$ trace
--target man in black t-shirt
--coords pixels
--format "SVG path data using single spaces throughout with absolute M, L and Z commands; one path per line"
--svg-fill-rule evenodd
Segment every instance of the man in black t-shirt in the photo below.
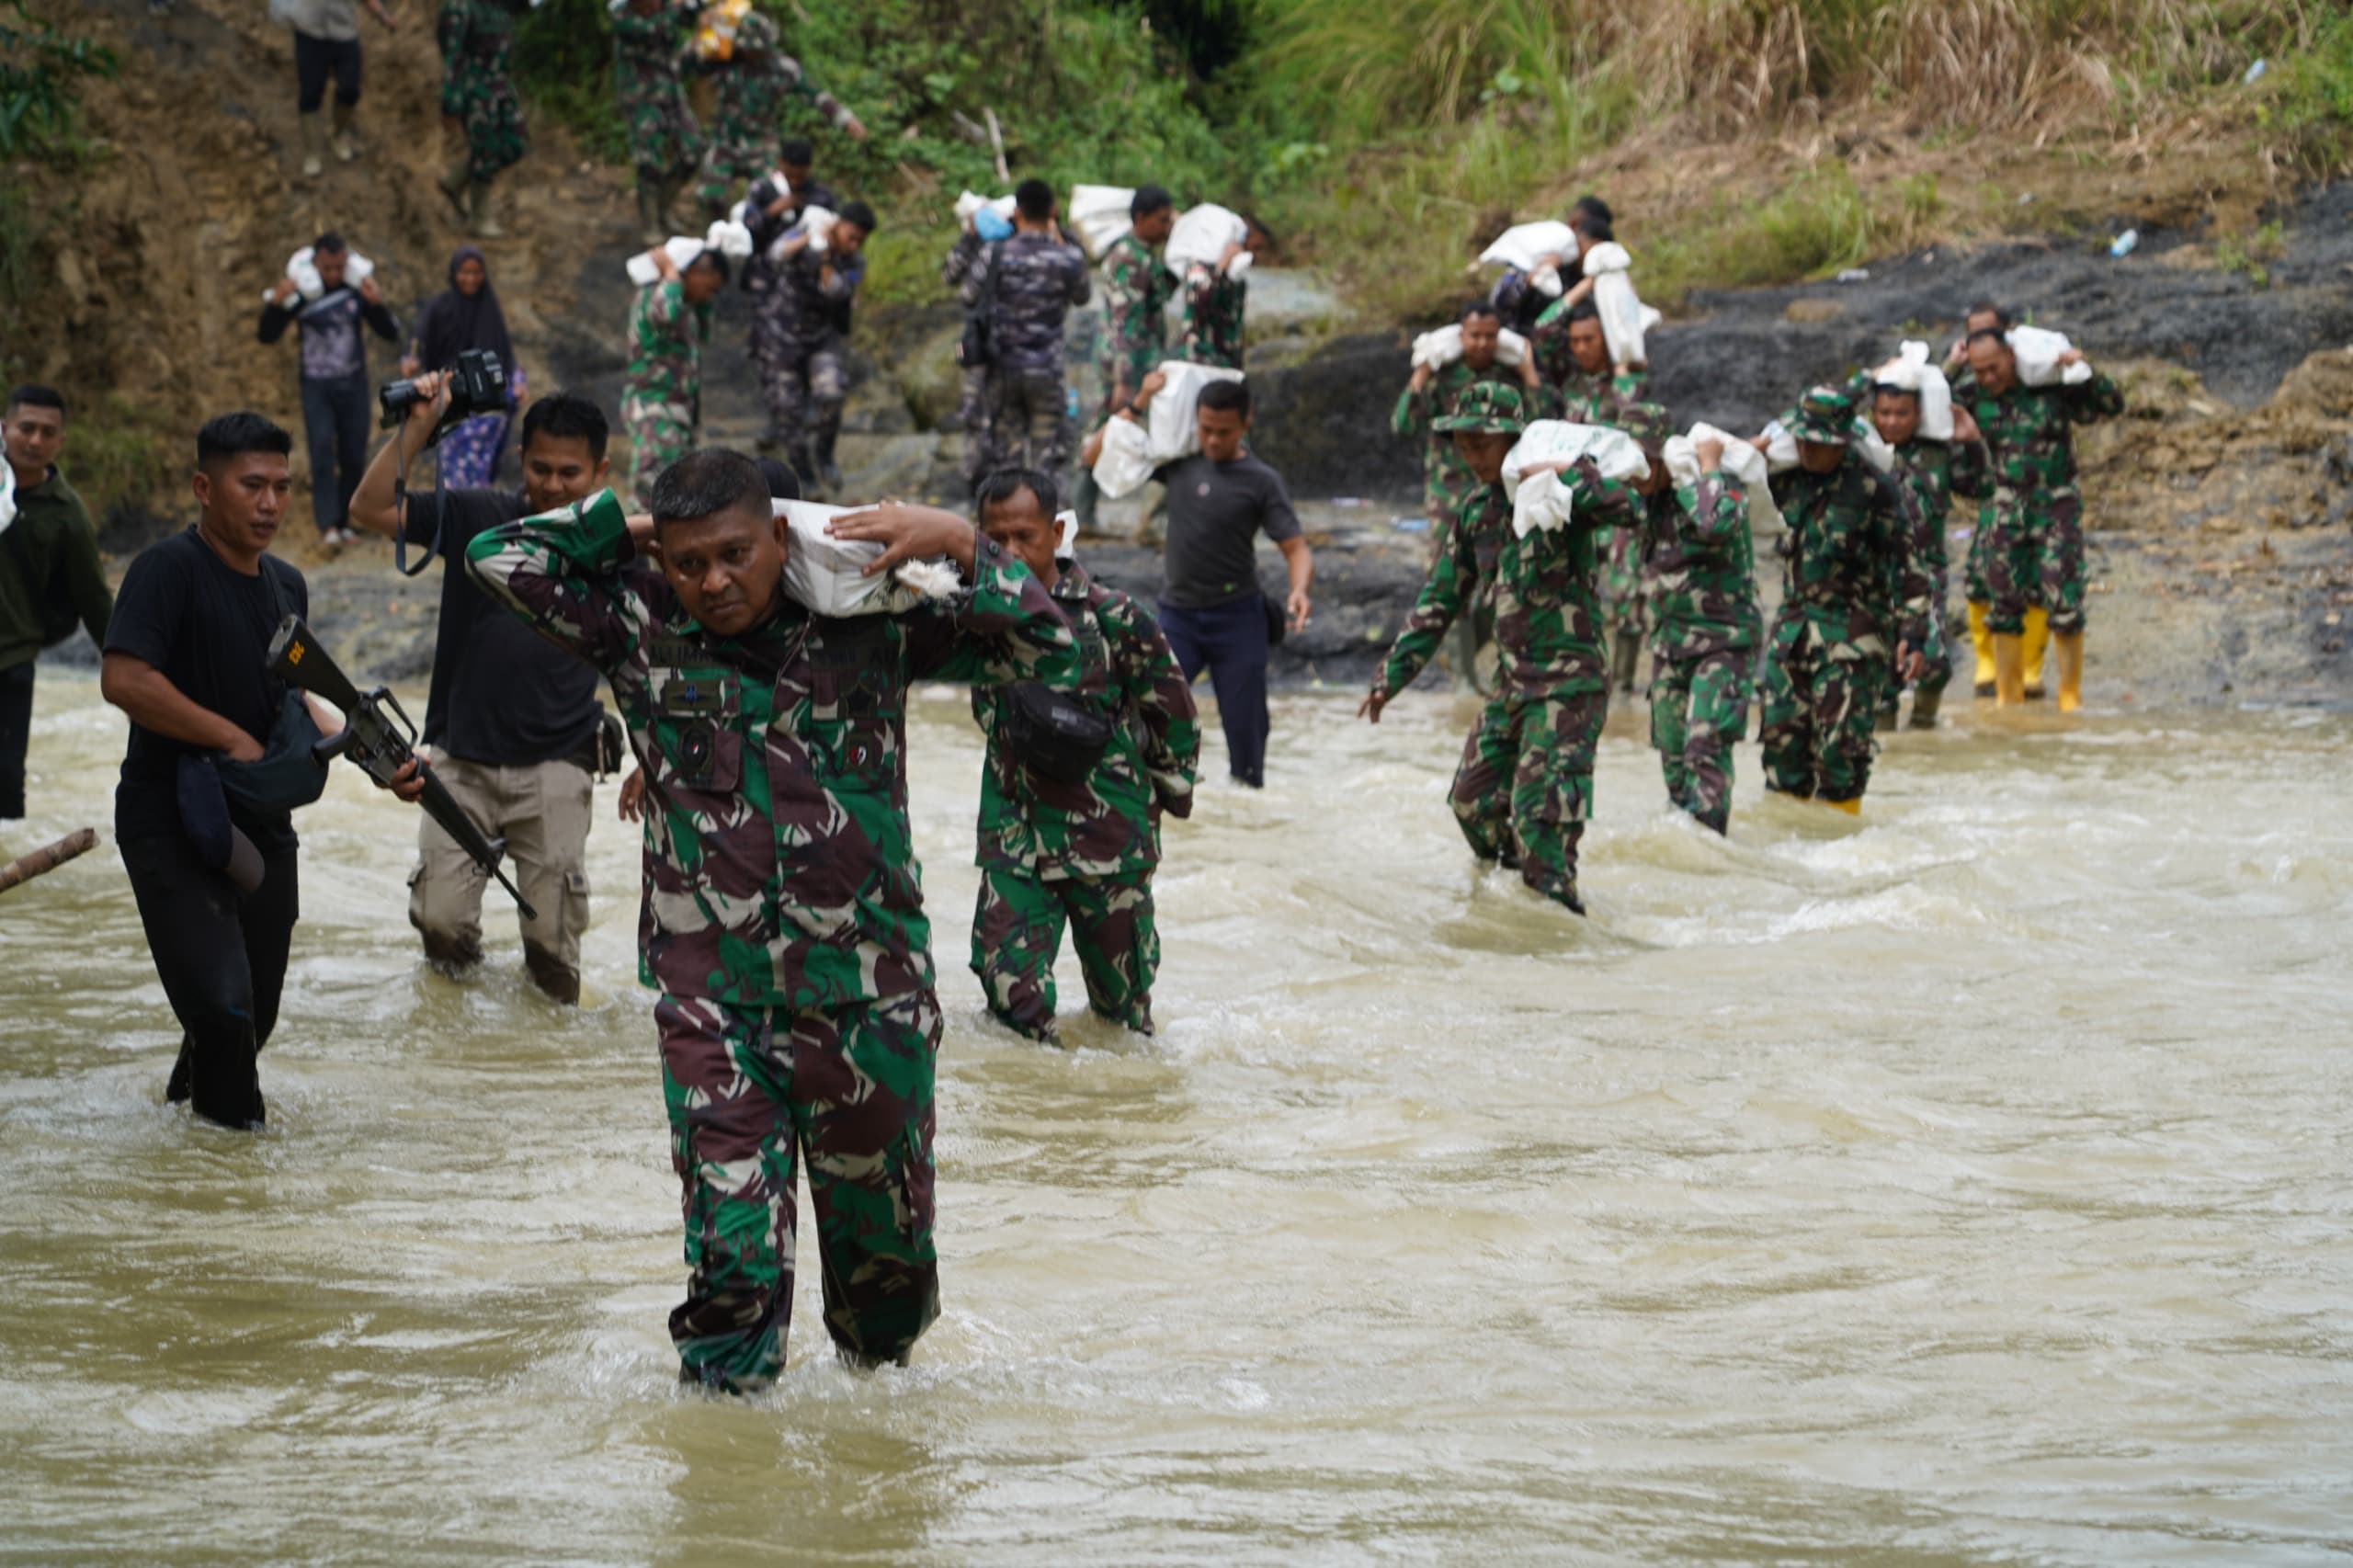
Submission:
M 278 532 L 290 491 L 290 436 L 258 414 L 217 416 L 199 431 L 194 493 L 202 512 L 197 525 L 142 551 L 126 572 L 105 642 L 101 693 L 132 721 L 117 797 L 117 836 L 159 976 L 184 1033 L 167 1096 L 225 1126 L 257 1129 L 266 1119 L 256 1057 L 274 1028 L 297 910 L 296 839 L 289 811 L 258 815 L 230 800 L 227 821 L 259 854 L 258 880 L 241 887 L 195 836 L 184 806 L 183 759 L 261 760 L 285 699 L 283 685 L 267 672 L 268 644 L 282 617 L 308 614 L 307 585 L 298 570 L 265 553 Z
M 426 394 L 369 466 L 350 503 L 354 526 L 426 549 L 445 560 L 433 668 L 422 737 L 438 776 L 486 834 L 506 839 L 518 884 L 539 915 L 520 922 L 527 970 L 537 985 L 561 1003 L 579 1000 L 579 946 L 590 915 L 584 850 L 593 812 L 595 751 L 600 714 L 596 671 L 555 648 L 486 596 L 461 565 L 465 548 L 477 535 L 492 528 L 581 501 L 607 483 L 608 421 L 594 403 L 564 392 L 530 404 L 521 424 L 522 491 L 461 489 L 411 495 L 396 506 L 393 478 L 404 458 L 414 460 L 447 404 L 447 374 L 419 379 Z M 465 971 L 482 959 L 481 909 L 487 876 L 428 815 L 421 821 L 419 861 L 412 875 L 410 915 L 430 960 L 448 971 Z

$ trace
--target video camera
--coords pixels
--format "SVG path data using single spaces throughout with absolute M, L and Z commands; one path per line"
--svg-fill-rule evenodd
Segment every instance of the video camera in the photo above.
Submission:
M 449 377 L 449 405 L 436 424 L 435 437 L 463 420 L 482 415 L 505 413 L 508 403 L 506 371 L 496 353 L 486 348 L 460 351 Z M 413 408 L 426 398 L 415 379 L 405 378 L 384 383 L 379 393 L 382 429 L 394 429 L 404 424 Z

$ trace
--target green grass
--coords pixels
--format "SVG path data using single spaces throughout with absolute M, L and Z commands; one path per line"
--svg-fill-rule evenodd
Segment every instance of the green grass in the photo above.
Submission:
M 193 457 L 186 417 L 173 412 L 151 410 L 111 393 L 74 410 L 61 462 L 95 517 L 103 521 L 119 507 L 147 507 L 184 484 Z

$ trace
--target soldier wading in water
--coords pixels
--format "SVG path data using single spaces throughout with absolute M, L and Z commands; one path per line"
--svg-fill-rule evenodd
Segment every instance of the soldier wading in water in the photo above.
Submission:
M 916 558 L 949 557 L 965 576 L 960 594 L 898 615 L 818 618 L 785 596 L 781 581 L 789 539 L 758 465 L 733 451 L 704 449 L 679 460 L 654 485 L 652 521 L 632 528 L 608 491 L 572 511 L 506 524 L 477 539 L 467 556 L 482 585 L 546 635 L 608 676 L 648 778 L 640 978 L 662 992 L 656 1013 L 675 1167 L 680 1178 L 689 1292 L 669 1320 L 684 1381 L 741 1392 L 768 1386 L 781 1369 L 791 1295 L 795 1156 L 807 1155 L 830 1335 L 851 1365 L 901 1362 L 938 1312 L 933 1224 L 934 1073 L 941 1024 L 909 821 L 904 761 L 905 696 L 914 680 L 1069 683 L 1077 677 L 1073 635 L 1041 582 L 961 517 L 892 504 L 835 518 L 835 535 L 886 545 L 869 573 Z

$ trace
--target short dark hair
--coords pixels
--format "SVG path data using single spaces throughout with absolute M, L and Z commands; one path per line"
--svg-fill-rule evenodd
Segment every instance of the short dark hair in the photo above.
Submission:
M 877 227 L 876 215 L 870 206 L 861 200 L 854 199 L 844 204 L 836 213 L 837 220 L 854 224 L 866 233 L 871 234 Z
M 1131 198 L 1131 220 L 1139 219 L 1173 207 L 1173 197 L 1166 189 L 1157 185 L 1146 184 L 1136 188 Z
M 806 167 L 814 164 L 813 146 L 808 140 L 796 138 L 783 142 L 779 147 L 779 161 L 782 165 Z
M 343 237 L 337 232 L 328 231 L 319 234 L 313 243 L 313 255 L 321 253 L 344 252 L 348 248 Z
M 796 501 L 801 498 L 801 489 L 798 475 L 789 464 L 774 457 L 763 457 L 756 460 L 771 499 Z
M 260 414 L 246 411 L 216 415 L 201 426 L 197 437 L 197 466 L 209 473 L 232 458 L 248 453 L 269 453 L 291 458 L 292 438 L 286 430 Z
M 1017 187 L 1014 194 L 1017 208 L 1022 217 L 1033 222 L 1043 221 L 1052 214 L 1054 208 L 1054 191 L 1044 179 L 1030 177 L 1023 180 Z
M 2015 324 L 2006 308 L 1988 301 L 1980 301 L 1971 305 L 1964 314 L 1964 319 L 1979 315 L 1990 315 L 1994 317 L 1999 327 L 2006 330 Z
M 1463 324 L 1478 317 L 1491 318 L 1500 324 L 1502 319 L 1501 310 L 1489 300 L 1475 300 L 1465 305 L 1459 315 L 1458 321 Z
M 1212 381 L 1202 387 L 1198 396 L 1197 407 L 1212 411 L 1235 413 L 1246 419 L 1252 412 L 1252 397 L 1246 382 L 1240 380 L 1221 380 Z
M 1590 216 L 1606 225 L 1614 225 L 1614 214 L 1607 202 L 1597 195 L 1586 193 L 1579 197 L 1572 207 L 1573 222 L 1575 215 Z
M 1614 242 L 1614 226 L 1608 217 L 1581 208 L 1572 212 L 1570 226 L 1586 239 L 1596 244 Z
M 2006 347 L 2007 342 L 2004 329 L 1997 328 L 1980 328 L 1968 334 L 1965 343 L 1972 344 L 1982 339 L 1991 339 Z
M 1060 486 L 1052 477 L 1037 470 L 1011 467 L 994 471 L 983 478 L 974 493 L 975 515 L 984 517 L 989 506 L 1005 505 L 1025 490 L 1034 497 L 1042 515 L 1051 521 L 1061 509 Z
M 52 388 L 43 384 L 27 383 L 17 387 L 9 393 L 6 408 L 9 412 L 20 406 L 39 406 L 55 409 L 62 419 L 67 415 L 67 406 L 62 395 Z
M 586 442 L 592 460 L 601 461 L 606 455 L 610 429 L 604 413 L 595 402 L 573 392 L 561 391 L 532 402 L 522 418 L 520 448 L 527 449 L 534 437 L 541 435 L 559 439 L 581 439 Z
M 722 283 L 726 282 L 730 275 L 730 268 L 727 256 L 716 247 L 707 246 L 697 254 L 681 274 L 708 267 L 715 269 Z
M 701 448 L 691 451 L 661 472 L 654 483 L 649 508 L 656 525 L 671 521 L 698 520 L 740 507 L 772 516 L 771 495 L 765 474 L 752 457 L 726 448 Z
M 1875 382 L 1871 389 L 1874 399 L 1892 396 L 1908 398 L 1916 403 L 1920 402 L 1920 392 L 1915 389 L 1889 382 Z
M 1600 318 L 1597 307 L 1591 298 L 1587 297 L 1572 305 L 1567 314 L 1566 321 L 1571 324 L 1586 321 L 1598 322 Z

